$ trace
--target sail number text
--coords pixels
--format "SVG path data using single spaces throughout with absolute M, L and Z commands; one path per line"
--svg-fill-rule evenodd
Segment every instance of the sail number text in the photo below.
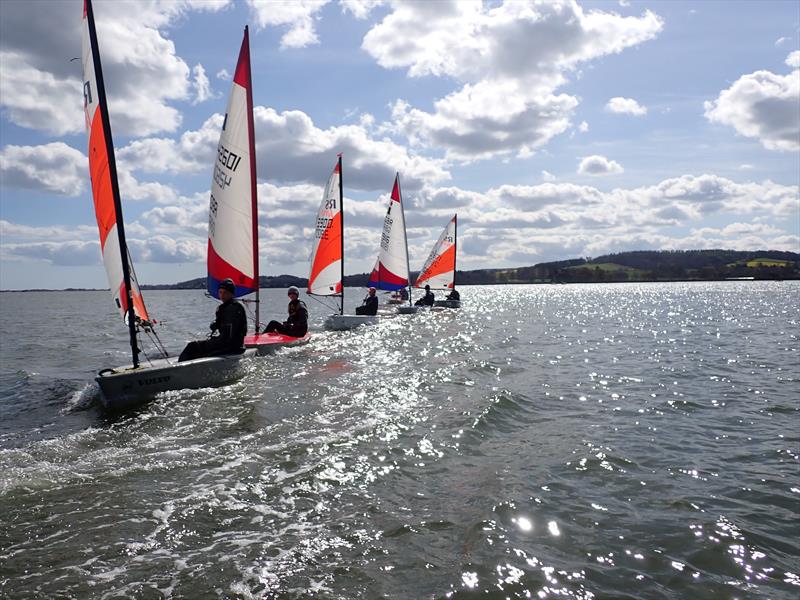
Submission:
M 230 185 L 232 181 L 232 174 L 230 175 L 225 171 L 229 171 L 232 173 L 236 172 L 242 157 L 230 151 L 221 144 L 218 145 L 218 160 L 215 164 L 213 178 L 214 180 L 221 189 L 224 189 Z

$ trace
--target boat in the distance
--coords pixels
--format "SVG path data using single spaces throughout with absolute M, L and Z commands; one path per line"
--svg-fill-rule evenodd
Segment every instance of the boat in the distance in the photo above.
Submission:
M 377 260 L 369 278 L 368 285 L 379 290 L 392 292 L 396 294 L 405 289 L 407 293 L 407 305 L 403 304 L 397 305 L 397 312 L 402 314 L 413 313 L 420 309 L 411 304 L 408 247 L 403 204 L 399 178 L 399 174 L 396 175 L 382 231 L 380 248 Z
M 245 348 L 255 348 L 259 354 L 266 354 L 278 348 L 306 343 L 310 338 L 310 334 L 297 338 L 275 333 L 260 333 L 260 308 L 258 218 L 256 161 L 251 68 L 249 45 L 249 31 L 246 27 L 233 79 L 232 87 L 215 157 L 209 206 L 207 291 L 212 297 L 217 298 L 220 283 L 226 279 L 232 279 L 235 285 L 234 297 L 240 298 L 255 293 L 255 300 L 251 301 L 255 306 L 254 333 L 245 337 Z
M 92 193 L 100 237 L 102 255 L 113 299 L 127 326 L 132 358 L 131 365 L 102 369 L 95 379 L 101 391 L 101 401 L 106 408 L 117 410 L 141 403 L 162 391 L 223 385 L 236 380 L 245 373 L 244 357 L 255 355 L 253 351 L 181 362 L 169 356 L 157 336 L 156 321 L 149 316 L 135 274 L 127 246 L 113 143 L 93 11 L 91 0 L 85 0 L 83 12 L 83 50 L 82 55 L 84 104 L 87 132 L 89 139 L 88 151 Z M 151 359 L 145 354 L 146 365 L 140 361 L 140 338 L 141 334 L 148 335 L 160 357 Z
M 454 215 L 444 229 L 419 273 L 413 287 L 421 288 L 428 284 L 431 290 L 451 290 L 455 288 L 456 270 L 457 236 L 457 215 Z M 460 300 L 443 299 L 434 301 L 434 307 L 453 308 L 461 308 Z
M 361 325 L 374 324 L 378 321 L 378 316 L 344 314 L 344 242 L 342 157 L 341 153 L 325 187 L 317 216 L 310 265 L 309 279 L 307 293 L 313 296 L 339 297 L 339 312 L 329 315 L 324 322 L 324 327 L 329 330 L 339 331 L 352 329 Z

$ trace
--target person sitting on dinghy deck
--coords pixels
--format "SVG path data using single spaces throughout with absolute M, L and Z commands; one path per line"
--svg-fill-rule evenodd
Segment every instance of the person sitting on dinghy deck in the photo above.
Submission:
M 376 287 L 369 287 L 368 294 L 363 301 L 362 306 L 356 307 L 356 315 L 368 315 L 373 316 L 377 314 L 378 306 L 378 298 L 376 295 Z
M 203 357 L 227 354 L 235 354 L 243 352 L 244 348 L 243 344 L 247 329 L 247 320 L 245 311 L 241 304 L 234 299 L 235 285 L 232 279 L 225 279 L 219 285 L 218 295 L 222 303 L 217 307 L 214 321 L 210 324 L 211 336 L 206 340 L 189 342 L 179 357 L 179 362 Z
M 301 337 L 305 336 L 308 330 L 308 311 L 305 304 L 299 300 L 299 289 L 291 285 L 287 293 L 290 299 L 288 306 L 288 317 L 286 321 L 282 323 L 273 320 L 267 326 L 263 333 L 270 333 L 275 332 L 292 337 Z
M 460 301 L 460 295 L 458 291 L 454 288 L 452 288 L 451 292 L 447 295 L 447 300 L 452 301 Z
M 416 306 L 433 306 L 435 300 L 435 296 L 431 291 L 429 285 L 425 285 L 424 290 L 425 288 L 425 296 L 417 300 L 415 303 Z

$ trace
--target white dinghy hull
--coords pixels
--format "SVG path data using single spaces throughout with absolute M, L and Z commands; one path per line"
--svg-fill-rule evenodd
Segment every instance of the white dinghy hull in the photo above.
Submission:
M 345 315 L 333 314 L 326 318 L 324 325 L 325 329 L 335 331 L 341 331 L 353 329 L 365 325 L 372 325 L 378 323 L 381 317 L 377 315 Z
M 146 366 L 143 365 L 136 369 L 126 366 L 102 371 L 95 379 L 101 389 L 101 402 L 107 410 L 122 410 L 142 403 L 152 398 L 159 392 L 183 389 L 193 389 L 222 386 L 233 382 L 245 375 L 246 359 L 254 357 L 257 352 L 253 349 L 248 349 L 241 354 L 206 357 L 180 362 L 176 358 L 155 360 Z
M 439 300 L 434 302 L 434 307 L 450 308 L 454 309 L 461 308 L 461 304 L 460 300 Z

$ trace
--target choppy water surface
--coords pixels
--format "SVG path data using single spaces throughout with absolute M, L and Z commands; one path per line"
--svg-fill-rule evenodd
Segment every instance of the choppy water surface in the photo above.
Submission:
M 100 411 L 93 373 L 127 360 L 125 334 L 106 293 L 1 294 L 0 298 L 0 597 L 24 598 L 796 598 L 800 592 L 800 354 L 797 282 L 727 282 L 687 284 L 480 287 L 463 289 L 464 309 L 397 318 L 355 332 L 319 333 L 309 345 L 253 361 L 244 380 L 226 388 L 168 393 L 123 418 Z M 164 318 L 163 338 L 173 350 L 204 330 L 215 306 L 198 292 L 149 292 L 150 311 Z M 267 319 L 284 311 L 285 295 L 267 291 Z M 309 300 L 317 331 L 326 311 Z

